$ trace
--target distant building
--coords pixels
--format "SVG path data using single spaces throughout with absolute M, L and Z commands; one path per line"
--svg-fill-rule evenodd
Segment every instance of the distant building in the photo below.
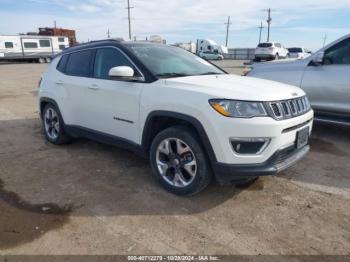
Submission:
M 47 27 L 43 28 L 39 28 L 39 35 L 50 36 L 64 36 L 68 37 L 69 41 L 69 45 L 72 46 L 76 44 L 77 44 L 76 38 L 76 34 L 75 30 L 59 28 L 52 28 Z

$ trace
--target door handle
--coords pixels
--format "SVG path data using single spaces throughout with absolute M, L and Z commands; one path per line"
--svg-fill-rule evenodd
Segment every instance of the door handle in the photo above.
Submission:
M 88 88 L 92 90 L 98 90 L 99 89 L 98 85 L 94 84 L 93 84 L 88 87 Z
M 63 81 L 60 80 L 54 83 L 57 85 L 63 85 L 64 84 Z

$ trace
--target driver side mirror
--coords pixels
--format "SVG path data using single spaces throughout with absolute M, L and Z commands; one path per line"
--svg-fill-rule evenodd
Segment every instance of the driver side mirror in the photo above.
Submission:
M 324 52 L 320 52 L 316 54 L 315 55 L 312 59 L 312 62 L 316 65 L 318 65 L 323 64 L 324 60 Z
M 108 74 L 111 79 L 129 81 L 135 81 L 140 80 L 140 78 L 136 76 L 135 77 L 134 71 L 131 67 L 127 66 L 118 66 L 110 69 Z

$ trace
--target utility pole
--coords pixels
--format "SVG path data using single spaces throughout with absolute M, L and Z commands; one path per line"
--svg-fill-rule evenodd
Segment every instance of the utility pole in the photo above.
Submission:
M 268 13 L 268 19 L 266 20 L 268 25 L 268 31 L 267 38 L 267 42 L 269 42 L 270 38 L 270 26 L 272 21 L 271 14 L 271 10 L 272 12 L 271 8 L 267 8 L 269 9 L 265 9 L 262 11 L 267 11 Z
M 323 39 L 323 48 L 325 46 L 327 38 L 327 35 L 325 35 Z
M 262 30 L 264 27 L 262 22 L 261 20 L 261 25 L 257 28 L 261 29 L 258 31 L 260 31 L 259 36 L 259 43 L 261 43 Z
M 110 30 L 108 28 L 107 33 L 107 37 L 109 40 L 110 36 Z
M 229 28 L 232 23 L 230 21 L 230 16 L 228 16 L 228 20 L 226 24 L 225 22 L 226 28 L 226 48 L 228 45 L 228 40 Z
M 56 21 L 55 19 L 54 22 L 54 28 L 57 28 Z
M 127 0 L 127 8 L 126 8 L 128 11 L 128 18 L 129 34 L 129 39 L 130 41 L 132 37 L 131 34 L 131 20 L 130 9 L 134 8 L 130 6 L 130 0 Z

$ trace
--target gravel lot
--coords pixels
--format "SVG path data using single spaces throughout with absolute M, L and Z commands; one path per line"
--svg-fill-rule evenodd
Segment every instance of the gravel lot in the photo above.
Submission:
M 5 64 L 0 66 L 0 254 L 346 254 L 350 253 L 350 131 L 344 128 L 315 125 L 311 141 L 312 150 L 305 159 L 292 168 L 277 176 L 262 178 L 244 188 L 229 186 L 221 187 L 214 183 L 197 196 L 187 198 L 177 197 L 166 192 L 152 179 L 150 167 L 146 161 L 127 151 L 85 140 L 77 140 L 66 146 L 54 146 L 44 141 L 37 110 L 37 81 L 47 65 L 31 64 Z M 240 63 L 226 61 L 218 63 L 234 73 L 241 73 Z

